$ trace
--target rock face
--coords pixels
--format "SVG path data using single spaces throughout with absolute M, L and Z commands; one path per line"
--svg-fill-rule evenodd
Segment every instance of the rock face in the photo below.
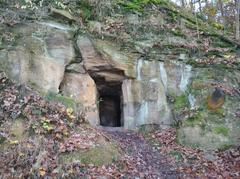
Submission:
M 172 60 L 164 63 L 160 63 L 160 71 L 162 78 L 162 80 L 167 92 L 170 94 L 179 96 L 180 95 L 185 93 L 186 92 L 191 81 L 192 72 L 192 68 L 190 65 L 186 65 L 186 64 L 182 62 L 178 62 L 177 60 Z
M 189 94 L 193 97 L 186 96 L 186 98 L 189 102 L 188 107 L 190 107 L 190 101 L 193 100 L 194 101 L 193 105 L 192 105 L 194 109 L 190 115 L 183 120 L 181 128 L 178 129 L 178 141 L 184 145 L 188 145 L 210 150 L 219 149 L 225 149 L 232 145 L 239 143 L 240 141 L 238 136 L 240 135 L 240 123 L 239 119 L 236 115 L 236 112 L 239 108 L 239 94 L 232 86 L 238 85 L 239 76 L 239 72 L 235 72 L 229 71 L 225 69 L 200 68 L 195 70 L 195 74 L 194 72 L 192 76 L 192 81 L 189 87 Z M 184 108 L 182 108 L 177 110 L 179 111 Z
M 111 95 L 122 95 L 121 109 L 122 113 L 122 125 L 127 129 L 136 129 L 142 125 L 147 124 L 158 124 L 163 126 L 161 127 L 168 127 L 172 122 L 171 111 L 167 103 L 166 95 L 162 79 L 165 78 L 160 71 L 160 62 L 149 62 L 138 58 L 132 54 L 126 53 L 124 54 L 120 52 L 117 46 L 108 42 L 96 40 L 94 44 L 88 37 L 78 37 L 78 45 L 82 55 L 85 68 L 95 81 L 100 95 L 109 95 L 115 93 Z M 102 123 L 110 122 L 109 126 L 114 126 L 117 122 L 111 121 L 109 116 L 105 115 Z M 114 107 L 115 104 L 110 104 L 112 100 L 107 100 L 101 103 L 110 108 Z M 117 118 L 114 114 L 112 118 Z M 108 111 L 114 111 L 113 109 Z M 129 79 L 134 78 L 136 79 Z
M 85 112 L 86 118 L 89 122 L 91 125 L 95 126 L 99 125 L 99 117 L 97 105 L 97 91 L 96 86 L 92 78 L 87 74 L 67 73 L 65 73 L 64 79 L 61 85 L 61 90 L 63 95 L 68 96 L 74 99 L 76 102 L 81 104 L 81 107 L 83 107 Z
M 204 45 L 195 38 L 187 36 L 178 29 L 166 30 L 168 17 L 158 11 L 155 14 L 149 14 L 144 18 L 136 14 L 132 14 L 125 18 L 117 17 L 113 19 L 109 16 L 105 22 L 92 21 L 87 28 L 89 34 L 79 33 L 68 26 L 53 22 L 46 22 L 19 24 L 12 27 L 0 28 L 0 32 L 4 29 L 13 35 L 13 43 L 4 45 L 1 41 L 0 60 L 0 70 L 4 70 L 11 78 L 21 83 L 25 83 L 44 93 L 52 92 L 72 98 L 77 103 L 76 112 L 84 110 L 87 119 L 91 125 L 96 126 L 100 125 L 107 126 L 122 127 L 126 129 L 138 129 L 143 125 L 156 124 L 165 129 L 171 125 L 178 125 L 178 140 L 180 144 L 195 146 L 205 149 L 213 149 L 222 148 L 239 143 L 240 130 L 239 109 L 240 87 L 239 58 L 230 53 L 231 59 L 233 55 L 235 62 L 225 65 L 229 60 L 225 54 L 220 54 L 215 65 L 212 60 L 208 65 L 206 57 L 211 56 L 208 52 L 201 49 Z M 59 11 L 55 11 L 59 15 L 64 16 L 70 21 L 75 20 Z M 204 60 L 198 59 L 202 52 Z M 194 50 L 199 46 L 201 53 Z M 220 50 L 217 46 L 211 49 Z M 232 44 L 224 44 L 228 47 Z
M 172 121 L 171 111 L 167 102 L 165 89 L 163 83 L 162 78 L 164 78 L 160 71 L 160 62 L 152 61 L 144 61 L 143 59 L 139 59 L 136 63 L 136 76 L 137 76 L 136 80 L 124 80 L 123 85 L 123 97 L 124 111 L 123 109 L 124 117 L 124 122 L 125 120 L 124 126 L 127 128 L 131 128 L 138 127 L 145 124 L 159 124 L 163 126 L 161 127 L 166 127 L 171 125 Z
M 22 24 L 18 25 L 12 29 L 9 30 L 19 38 L 15 38 L 15 44 L 13 48 L 9 48 L 0 51 L 0 68 L 5 71 L 12 78 L 22 83 L 26 83 L 32 86 L 41 91 L 46 92 L 50 91 L 58 93 L 58 89 L 64 75 L 65 67 L 68 63 L 74 59 L 75 55 L 70 33 L 69 33 L 71 29 L 56 23 L 32 23 L 28 24 Z
M 162 125 L 163 128 L 170 126 L 171 122 L 171 112 L 169 107 L 166 101 L 166 94 L 165 96 L 163 85 L 160 83 L 155 82 L 143 83 L 137 81 L 131 80 L 125 80 L 123 84 L 123 100 L 124 108 L 123 106 L 124 120 L 124 127 L 127 128 L 133 129 L 145 124 L 157 124 Z

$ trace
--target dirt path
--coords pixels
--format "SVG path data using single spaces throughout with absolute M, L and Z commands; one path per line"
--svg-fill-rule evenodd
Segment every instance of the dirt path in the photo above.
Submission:
M 124 152 L 131 157 L 136 168 L 135 167 L 135 172 L 139 174 L 140 178 L 166 178 L 171 179 L 180 178 L 180 173 L 176 171 L 176 167 L 169 165 L 169 163 L 168 158 L 162 155 L 156 150 L 140 135 L 138 133 L 132 132 L 115 131 L 103 130 L 105 134 L 109 136 L 119 144 Z M 134 173 L 128 173 L 128 177 L 136 177 Z

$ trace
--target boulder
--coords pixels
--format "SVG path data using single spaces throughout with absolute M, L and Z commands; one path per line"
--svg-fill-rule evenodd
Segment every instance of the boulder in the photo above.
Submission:
M 124 128 L 130 128 L 132 129 L 140 127 L 141 125 L 152 124 L 157 124 L 164 128 L 169 127 L 172 123 L 172 117 L 171 110 L 167 102 L 166 93 L 162 79 L 162 75 L 159 71 L 159 63 L 161 62 L 155 61 L 146 61 L 142 59 L 139 59 L 136 66 L 136 79 L 128 79 L 123 81 L 122 92 L 123 90 L 123 104 Z
M 19 37 L 12 48 L 7 48 L 1 51 L 0 52 L 0 69 L 6 72 L 8 76 L 17 81 L 21 83 L 26 83 L 31 86 L 40 91 L 45 92 L 51 91 L 57 93 L 58 93 L 58 89 L 64 75 L 65 67 L 68 64 L 74 59 L 75 55 L 71 34 L 69 28 L 60 24 L 47 22 L 37 23 L 20 24 L 15 26 L 10 30 L 14 33 Z
M 239 136 L 240 134 L 240 121 L 236 114 L 239 108 L 239 99 L 240 97 L 237 91 L 232 87 L 237 86 L 237 82 L 239 79 L 239 72 L 226 70 L 217 68 L 214 69 L 210 68 L 195 68 L 192 74 L 192 82 L 188 87 L 188 92 L 191 97 L 186 99 L 193 100 L 195 104 L 187 107 L 193 107 L 190 116 L 185 116 L 185 118 L 182 118 L 182 124 L 178 130 L 178 140 L 181 144 L 185 145 L 194 146 L 206 150 L 225 149 L 240 142 Z M 180 108 L 175 110 L 181 113 L 182 108 Z
M 85 112 L 86 121 L 87 120 L 89 121 L 91 125 L 95 126 L 99 124 L 99 117 L 97 103 L 98 102 L 97 95 L 97 91 L 96 86 L 92 78 L 87 74 L 67 73 L 65 73 L 64 80 L 62 81 L 61 88 L 60 88 L 63 95 L 70 97 L 80 104 L 80 107 L 84 107 L 83 108 Z

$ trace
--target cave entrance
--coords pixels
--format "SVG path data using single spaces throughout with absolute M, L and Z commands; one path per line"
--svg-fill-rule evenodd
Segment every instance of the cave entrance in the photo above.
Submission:
M 99 124 L 104 127 L 120 127 L 124 126 L 123 113 L 123 102 L 122 83 L 125 78 L 124 71 L 111 67 L 106 68 L 100 67 L 102 68 L 95 71 L 89 71 L 90 76 L 91 76 L 94 81 L 95 82 L 98 93 L 98 100 Z
M 100 96 L 100 103 L 99 107 L 100 119 L 100 125 L 104 126 L 119 127 L 121 126 L 121 113 L 120 96 L 114 95 L 106 95 L 104 96 Z
M 99 94 L 99 108 L 100 124 L 101 126 L 112 127 L 119 127 L 123 126 L 122 115 L 122 83 L 118 82 L 120 83 L 111 84 L 97 85 Z

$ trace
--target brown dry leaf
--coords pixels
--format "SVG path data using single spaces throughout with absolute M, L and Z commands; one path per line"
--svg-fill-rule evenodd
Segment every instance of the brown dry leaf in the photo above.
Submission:
M 39 175 L 41 176 L 45 176 L 46 172 L 46 170 L 44 168 L 40 167 L 39 170 Z

